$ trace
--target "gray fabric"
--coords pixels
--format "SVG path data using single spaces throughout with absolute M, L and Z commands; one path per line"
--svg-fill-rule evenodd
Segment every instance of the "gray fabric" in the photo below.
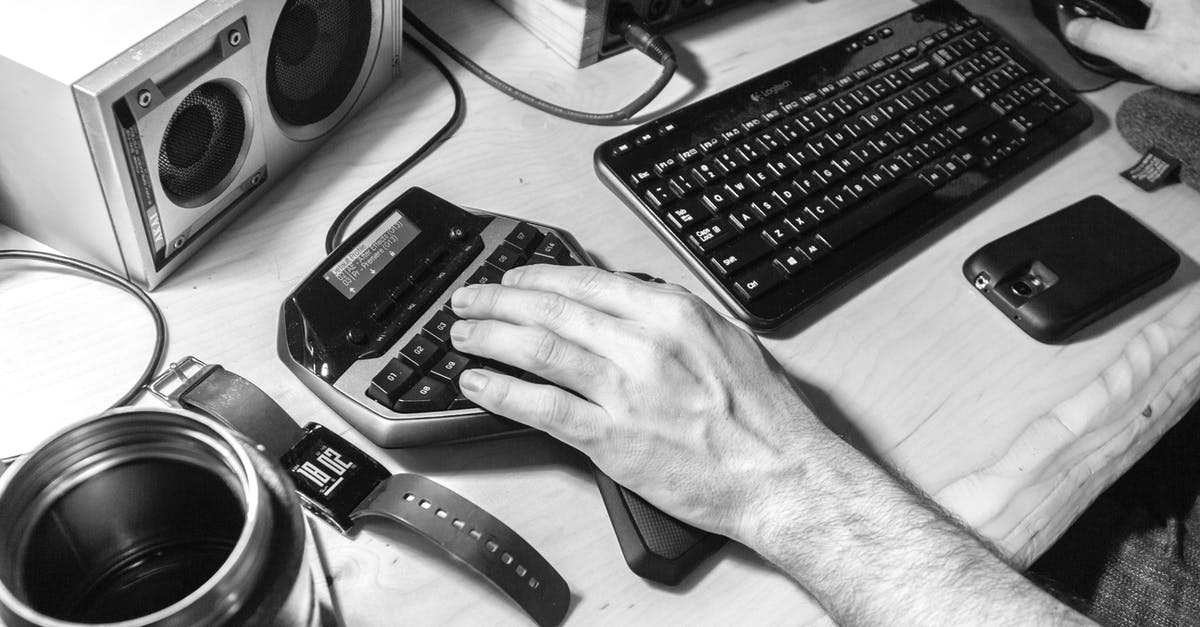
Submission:
M 1152 146 L 1160 148 L 1183 162 L 1181 177 L 1184 183 L 1200 191 L 1200 97 L 1187 95 L 1156 87 L 1133 95 L 1120 105 L 1116 118 L 1117 128 L 1129 144 L 1141 153 Z
M 1118 626 L 1151 626 L 1200 625 L 1200 474 L 1200 410 L 1194 408 L 1151 451 L 1081 516 L 1064 537 L 1031 568 L 1030 576 L 1103 625 Z

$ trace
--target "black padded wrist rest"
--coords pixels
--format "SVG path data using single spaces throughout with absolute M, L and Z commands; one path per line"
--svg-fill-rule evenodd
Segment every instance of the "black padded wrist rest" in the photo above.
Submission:
M 1182 162 L 1181 180 L 1194 189 L 1200 190 L 1200 96 L 1187 95 L 1156 87 L 1133 95 L 1124 101 L 1117 112 L 1116 125 L 1121 134 L 1131 146 L 1140 152 L 1144 152 L 1153 146 L 1166 152 Z
M 726 542 L 727 538 L 695 528 L 664 513 L 633 492 L 618 484 L 598 469 L 594 469 L 595 479 L 609 514 L 619 545 L 631 571 L 644 578 L 667 585 L 676 585 Z

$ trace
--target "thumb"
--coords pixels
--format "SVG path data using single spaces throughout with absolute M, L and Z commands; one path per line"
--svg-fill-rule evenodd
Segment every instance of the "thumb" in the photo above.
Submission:
M 1135 74 L 1143 75 L 1149 70 L 1148 63 L 1154 56 L 1156 49 L 1156 40 L 1144 30 L 1121 27 L 1105 20 L 1090 18 L 1080 18 L 1069 21 L 1064 28 L 1064 35 L 1068 41 L 1083 51 L 1106 58 Z

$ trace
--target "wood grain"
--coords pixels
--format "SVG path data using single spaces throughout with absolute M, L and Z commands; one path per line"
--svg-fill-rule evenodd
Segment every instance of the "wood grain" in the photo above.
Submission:
M 1120 85 L 1086 97 L 1097 109 L 1097 125 L 1050 160 L 936 230 L 764 344 L 810 392 L 820 416 L 871 454 L 900 470 L 931 496 L 1023 564 L 1042 552 L 1101 490 L 1127 469 L 1196 400 L 1200 349 L 1200 276 L 1193 258 L 1200 249 L 1197 193 L 1181 186 L 1146 195 L 1116 175 L 1138 158 L 1111 126 L 1116 107 L 1138 87 Z M 626 569 L 584 459 L 546 436 L 530 435 L 456 446 L 384 451 L 369 445 L 291 375 L 275 356 L 276 323 L 280 301 L 321 258 L 325 228 L 346 203 L 414 150 L 450 114 L 450 92 L 418 55 L 405 54 L 401 80 L 153 293 L 168 318 L 171 356 L 194 355 L 255 380 L 300 422 L 319 421 L 379 455 L 389 469 L 423 473 L 455 489 L 509 523 L 559 568 L 576 595 L 567 624 L 828 624 L 828 620 L 802 589 L 742 546 L 729 546 L 679 589 L 642 582 Z M 408 186 L 420 185 L 451 201 L 564 227 L 610 268 L 648 271 L 713 299 L 687 270 L 595 177 L 591 150 L 617 130 L 579 126 L 529 110 L 454 67 L 468 94 L 468 115 L 460 131 L 366 209 L 365 216 Z M 959 270 L 965 257 L 986 242 L 1092 193 L 1103 194 L 1174 244 L 1186 260 L 1173 280 L 1066 346 L 1044 346 L 1024 336 L 966 283 Z M 151 341 L 149 320 L 127 296 L 69 274 L 5 263 L 0 271 L 0 454 L 23 451 L 64 424 L 104 408 L 140 370 Z M 348 625 L 528 624 L 523 614 L 497 591 L 404 532 L 370 527 L 347 540 L 321 527 L 335 590 Z M 756 2 L 721 13 L 722 23 L 697 22 L 672 36 L 685 59 L 680 75 L 650 108 L 649 116 L 722 89 L 912 6 L 907 0 L 838 0 L 825 2 Z M 490 1 L 409 2 L 428 23 L 493 72 L 541 96 L 571 107 L 610 111 L 656 77 L 658 68 L 634 55 L 621 55 L 575 71 Z M 37 246 L 12 230 L 0 228 L 0 248 Z

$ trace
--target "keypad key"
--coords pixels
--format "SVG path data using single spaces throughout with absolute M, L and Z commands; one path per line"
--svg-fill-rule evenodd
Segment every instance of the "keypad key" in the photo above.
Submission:
M 374 377 L 367 391 L 367 395 L 374 400 L 389 407 L 396 401 L 418 374 L 415 369 L 398 358 L 394 358 Z
M 450 328 L 459 318 L 450 311 L 446 309 L 441 309 L 429 320 L 423 328 L 422 332 L 434 339 L 440 342 L 449 342 L 450 332 Z
M 737 294 L 743 301 L 752 301 L 759 298 L 784 281 L 784 275 L 775 269 L 772 264 L 764 264 L 751 270 L 734 282 L 734 287 Z
M 565 245 L 557 235 L 551 233 L 546 235 L 542 242 L 535 252 L 535 255 L 545 257 L 552 259 L 554 264 L 559 264 L 569 255 Z
M 444 349 L 442 345 L 425 336 L 419 335 L 413 337 L 405 347 L 400 351 L 400 355 L 419 370 L 425 370 L 439 359 Z
M 523 258 L 523 253 L 511 244 L 503 243 L 496 248 L 486 261 L 486 263 L 503 272 L 519 265 Z
M 457 381 L 462 372 L 474 365 L 471 358 L 455 351 L 448 351 L 438 362 L 433 368 L 429 370 L 430 374 L 445 381 L 457 384 Z
M 480 284 L 499 284 L 504 272 L 490 265 L 482 265 L 470 276 L 466 282 L 467 285 Z
M 437 411 L 448 408 L 454 397 L 453 391 L 447 384 L 430 377 L 423 377 L 416 383 L 395 402 L 393 409 L 398 412 L 405 413 Z
M 528 254 L 541 239 L 541 234 L 536 227 L 528 223 L 519 223 L 506 238 L 504 241 L 513 246 L 523 254 Z

